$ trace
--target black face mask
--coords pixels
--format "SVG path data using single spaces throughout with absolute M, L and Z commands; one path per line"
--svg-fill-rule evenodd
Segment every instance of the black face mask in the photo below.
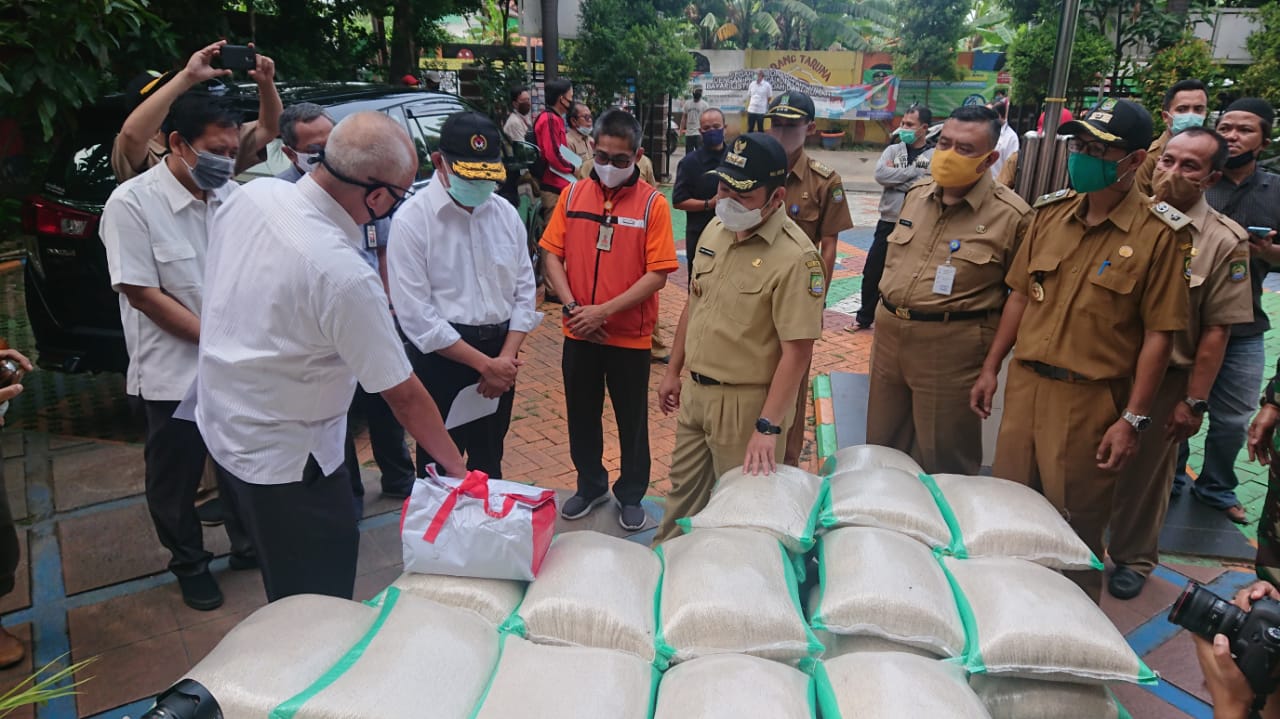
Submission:
M 393 214 L 413 193 L 413 189 L 400 187 L 390 183 L 379 181 L 374 178 L 368 178 L 367 182 L 358 181 L 342 174 L 334 169 L 327 161 L 322 150 L 319 156 L 319 163 L 336 179 L 344 183 L 365 188 L 365 206 L 370 218 L 369 224 L 385 219 Z M 385 189 L 396 200 L 389 209 L 378 215 L 369 204 L 369 196 L 378 189 Z M 402 193 L 398 197 L 395 191 Z
M 1228 158 L 1225 163 L 1225 167 L 1229 169 L 1235 169 L 1246 166 L 1256 159 L 1256 154 L 1253 150 Z

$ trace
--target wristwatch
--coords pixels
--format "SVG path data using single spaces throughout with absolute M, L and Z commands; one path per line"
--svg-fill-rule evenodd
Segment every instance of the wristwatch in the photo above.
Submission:
M 1149 428 L 1152 421 L 1149 416 L 1137 415 L 1125 409 L 1122 415 L 1122 419 L 1127 422 L 1138 432 L 1142 432 Z
M 579 306 L 577 302 L 570 302 L 563 305 L 562 310 L 563 315 L 566 317 L 570 316 L 573 310 L 575 310 Z
M 1188 397 L 1184 399 L 1184 401 L 1195 415 L 1200 416 L 1204 415 L 1209 410 L 1209 404 L 1207 400 Z
M 780 435 L 782 432 L 782 427 L 773 424 L 767 419 L 762 417 L 757 419 L 755 427 L 757 432 L 767 435 Z

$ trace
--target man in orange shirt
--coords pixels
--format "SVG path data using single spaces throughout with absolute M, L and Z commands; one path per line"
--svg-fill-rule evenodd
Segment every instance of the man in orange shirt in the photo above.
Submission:
M 546 275 L 555 292 L 563 301 L 564 348 L 562 361 L 571 457 L 578 473 L 576 494 L 563 505 L 562 514 L 567 520 L 581 518 L 608 499 L 608 474 L 602 463 L 603 443 L 602 414 L 605 388 L 609 393 L 617 420 L 622 468 L 613 492 L 620 509 L 619 523 L 629 531 L 641 530 L 647 517 L 640 504 L 649 485 L 648 400 L 650 349 L 658 312 L 658 293 L 677 264 L 668 201 L 651 185 L 642 180 L 636 163 L 640 156 L 641 126 L 630 113 L 613 108 L 600 115 L 594 127 L 594 166 L 589 177 L 566 187 L 539 244 L 547 251 Z

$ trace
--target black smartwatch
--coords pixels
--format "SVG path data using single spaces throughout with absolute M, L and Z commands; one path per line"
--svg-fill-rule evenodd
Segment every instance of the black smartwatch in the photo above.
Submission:
M 1188 397 L 1184 399 L 1184 401 L 1195 415 L 1202 416 L 1209 410 L 1209 404 L 1207 400 Z
M 574 309 L 578 308 L 578 302 L 569 302 L 569 303 L 562 305 L 562 312 L 565 317 L 569 317 Z
M 767 435 L 780 435 L 782 432 L 782 427 L 773 424 L 767 419 L 762 417 L 757 419 L 755 427 L 757 432 Z

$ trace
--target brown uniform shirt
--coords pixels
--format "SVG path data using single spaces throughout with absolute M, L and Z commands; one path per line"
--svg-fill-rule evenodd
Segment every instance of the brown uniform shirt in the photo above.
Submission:
M 1154 140 L 1148 148 L 1148 155 L 1142 166 L 1136 171 L 1135 182 L 1140 191 L 1147 195 L 1153 194 L 1152 182 L 1155 168 L 1171 136 L 1167 129 L 1163 134 Z
M 1030 298 L 1017 333 L 1014 356 L 1019 360 L 1044 362 L 1096 380 L 1132 377 L 1146 331 L 1182 332 L 1189 326 L 1189 303 L 1184 260 L 1190 247 L 1189 219 L 1165 205 L 1157 205 L 1134 186 L 1101 224 L 1087 228 L 1083 220 L 1086 196 L 1063 190 L 1043 196 L 1035 204 L 1036 214 L 1006 279 L 1008 286 Z
M 822 237 L 835 235 L 854 226 L 846 200 L 841 178 L 835 171 L 801 151 L 795 166 L 788 174 L 786 182 L 786 214 L 795 222 L 814 245 L 819 245 Z
M 1193 246 L 1188 267 L 1190 289 L 1190 331 L 1175 334 L 1171 366 L 1189 370 L 1193 365 L 1202 327 L 1250 323 L 1253 319 L 1249 274 L 1250 253 L 1245 230 L 1235 222 L 1210 207 L 1204 197 L 1186 214 L 1190 216 Z
M 989 173 L 985 173 L 959 203 L 945 208 L 942 202 L 942 188 L 932 181 L 917 184 L 907 193 L 898 223 L 888 239 L 884 272 L 879 286 L 883 298 L 893 306 L 924 312 L 951 312 L 1001 309 L 1007 295 L 1005 277 L 1034 214 L 1031 208 L 1011 190 L 994 182 Z M 938 269 L 948 263 L 956 269 L 950 295 L 935 293 L 934 286 Z
M 821 336 L 825 281 L 820 257 L 799 227 L 778 210 L 750 238 L 740 241 L 715 218 L 701 235 L 692 265 L 686 336 L 686 364 L 689 370 L 729 384 L 770 385 L 780 358 L 782 341 L 817 339 Z

